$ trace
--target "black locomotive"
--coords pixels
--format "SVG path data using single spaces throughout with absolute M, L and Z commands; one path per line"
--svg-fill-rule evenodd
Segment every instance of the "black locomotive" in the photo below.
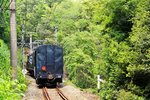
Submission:
M 62 83 L 63 73 L 63 50 L 60 46 L 54 45 L 43 45 L 38 47 L 37 47 L 33 53 L 28 56 L 27 65 L 26 69 L 32 74 L 33 74 L 34 78 L 36 79 L 36 83 L 40 85 L 41 83 L 41 85 L 45 84 L 49 84 L 56 85 L 58 83 Z

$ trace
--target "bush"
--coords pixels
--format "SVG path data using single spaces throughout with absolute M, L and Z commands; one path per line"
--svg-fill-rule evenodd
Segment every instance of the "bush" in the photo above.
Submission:
M 128 92 L 122 89 L 121 91 L 120 89 L 117 100 L 144 100 L 144 98 L 136 95 L 130 92 Z
M 1 61 L 0 66 L 0 100 L 12 100 L 13 97 L 13 100 L 20 100 L 21 98 L 22 95 L 23 97 L 23 93 L 26 89 L 26 84 L 25 86 L 26 81 L 24 76 L 22 74 L 20 69 L 18 67 L 17 75 L 18 73 L 18 79 L 14 80 L 11 80 L 11 74 L 10 59 L 9 61 L 10 57 L 9 53 L 10 51 L 8 49 L 7 45 L 1 40 L 0 39 L 1 44 L 0 49 L 0 63 Z
M 91 87 L 97 86 L 96 85 L 96 83 L 94 81 L 94 74 L 93 76 L 94 70 L 94 64 L 93 60 L 89 57 L 89 55 L 84 54 L 82 50 L 80 49 L 76 49 L 72 51 L 74 52 L 72 54 L 71 52 L 68 56 L 69 60 L 68 61 L 68 66 L 70 67 L 67 67 L 68 73 L 69 71 L 69 80 L 70 78 L 73 82 L 74 83 L 78 86 L 82 88 Z

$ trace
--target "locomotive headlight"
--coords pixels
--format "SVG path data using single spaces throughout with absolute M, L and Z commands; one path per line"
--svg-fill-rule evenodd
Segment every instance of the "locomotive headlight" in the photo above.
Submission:
M 59 78 L 61 78 L 61 75 L 56 76 Z
M 46 66 L 42 66 L 41 69 L 42 71 L 46 71 Z

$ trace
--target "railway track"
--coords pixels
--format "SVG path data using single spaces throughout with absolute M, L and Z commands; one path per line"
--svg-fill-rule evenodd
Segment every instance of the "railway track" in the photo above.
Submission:
M 49 95 L 48 92 L 47 88 L 45 87 L 43 87 L 42 92 L 43 90 L 43 95 L 45 100 L 51 100 Z
M 52 100 L 49 95 L 48 91 L 49 90 L 45 87 L 42 88 L 43 95 L 45 100 Z M 57 86 L 56 89 L 56 90 L 59 95 L 62 99 L 63 100 L 69 100 Z
M 62 92 L 57 86 L 56 89 L 56 90 L 59 95 L 60 95 L 63 100 L 69 100 Z

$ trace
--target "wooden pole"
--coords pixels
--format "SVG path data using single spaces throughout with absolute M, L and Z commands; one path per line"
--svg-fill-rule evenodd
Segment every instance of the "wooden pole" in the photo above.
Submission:
M 16 33 L 17 35 L 16 30 L 16 13 L 15 0 L 10 0 L 11 4 L 10 5 L 10 35 L 11 41 L 10 39 L 11 45 L 11 52 L 10 50 L 11 59 L 12 73 L 12 77 L 13 79 L 17 79 L 17 37 Z

